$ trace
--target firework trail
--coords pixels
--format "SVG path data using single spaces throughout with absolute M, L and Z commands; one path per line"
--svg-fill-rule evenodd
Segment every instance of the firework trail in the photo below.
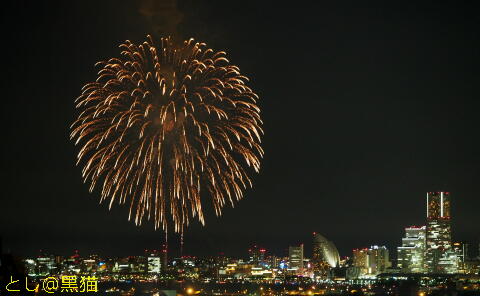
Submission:
M 161 227 L 166 233 L 169 223 L 173 223 L 175 232 L 182 232 L 193 216 L 205 225 L 202 207 L 211 202 L 217 215 L 221 215 L 222 208 L 228 203 L 232 205 L 243 197 L 243 190 L 253 185 L 249 176 L 252 169 L 258 173 L 263 152 L 260 144 L 263 133 L 259 109 L 256 103 L 258 96 L 246 85 L 247 77 L 241 75 L 238 66 L 230 65 L 225 52 L 215 52 L 203 43 L 196 43 L 191 39 L 176 47 L 169 38 L 162 38 L 157 47 L 149 35 L 147 41 L 139 45 L 128 41 L 121 45 L 121 57 L 97 63 L 101 67 L 96 82 L 86 84 L 75 103 L 80 115 L 71 127 L 71 137 L 80 147 L 77 164 L 83 164 L 82 176 L 85 182 L 90 182 L 91 193 L 99 182 L 101 191 L 100 201 L 109 200 L 109 209 L 114 202 L 130 202 L 129 219 L 135 215 L 135 224 L 140 225 L 145 217 L 149 220 L 153 215 L 156 229 Z

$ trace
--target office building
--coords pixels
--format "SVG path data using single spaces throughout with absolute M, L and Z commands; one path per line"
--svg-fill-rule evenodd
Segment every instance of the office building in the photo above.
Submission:
M 451 239 L 450 207 L 451 208 L 450 192 L 427 192 L 427 217 L 426 240 L 426 247 L 424 263 L 426 271 L 430 273 L 455 273 L 456 267 L 456 261 L 454 253 L 452 252 Z
M 385 272 L 387 268 L 391 267 L 391 263 L 389 257 L 389 253 L 388 249 L 384 246 L 377 246 L 375 245 L 370 248 L 356 249 L 353 250 L 353 266 L 357 268 L 359 277 L 372 277 Z
M 413 226 L 405 228 L 405 236 L 402 240 L 402 246 L 397 248 L 397 265 L 401 270 L 402 272 L 411 273 L 420 273 L 424 272 L 424 260 L 426 241 L 426 226 Z
M 372 246 L 369 250 L 368 258 L 369 260 L 368 262 L 369 274 L 373 274 L 377 275 L 378 274 L 383 273 L 387 270 L 386 269 L 392 266 L 391 262 L 389 258 L 389 250 L 384 246 Z
M 303 269 L 303 259 L 304 261 L 303 254 L 303 244 L 298 245 L 300 246 L 290 246 L 289 249 L 289 268 L 292 269 L 296 270 L 301 272 Z
M 265 263 L 265 256 L 266 250 L 256 245 L 255 245 L 249 249 L 249 262 L 254 265 L 264 265 Z
M 151 273 L 160 273 L 161 269 L 161 258 L 159 257 L 149 257 L 147 258 L 148 266 L 148 272 Z

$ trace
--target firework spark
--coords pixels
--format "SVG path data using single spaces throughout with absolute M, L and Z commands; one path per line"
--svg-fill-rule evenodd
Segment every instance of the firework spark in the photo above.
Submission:
M 134 215 L 136 224 L 140 225 L 145 217 L 154 217 L 155 227 L 167 231 L 169 222 L 173 223 L 176 232 L 182 232 L 193 216 L 205 225 L 202 207 L 210 199 L 217 215 L 221 215 L 222 209 L 228 201 L 233 206 L 243 195 L 243 190 L 252 186 L 249 170 L 259 171 L 263 151 L 260 144 L 263 133 L 259 109 L 256 103 L 258 97 L 246 84 L 248 78 L 241 75 L 238 66 L 230 65 L 225 52 L 215 52 L 203 43 L 195 43 L 192 38 L 178 47 L 168 38 L 162 38 L 157 47 L 149 35 L 147 41 L 139 45 L 128 41 L 121 45 L 121 57 L 97 63 L 101 67 L 96 82 L 86 84 L 76 102 L 76 107 L 80 113 L 77 120 L 71 126 L 71 139 L 81 146 L 77 158 L 77 164 L 83 163 L 82 176 L 85 182 L 90 182 L 90 193 L 95 189 L 97 183 L 102 183 L 100 201 L 109 200 L 109 209 L 114 202 L 130 202 L 129 219 Z

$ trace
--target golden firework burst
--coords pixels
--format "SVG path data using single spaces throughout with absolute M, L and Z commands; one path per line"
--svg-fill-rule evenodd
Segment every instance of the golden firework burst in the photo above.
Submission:
M 233 206 L 235 202 L 242 198 L 244 189 L 253 185 L 249 176 L 250 167 L 258 173 L 263 152 L 261 145 L 262 124 L 257 103 L 258 96 L 247 86 L 248 78 L 241 75 L 238 67 L 230 64 L 224 51 L 215 52 L 203 43 L 196 43 L 192 38 L 177 47 L 170 38 L 162 38 L 157 47 L 149 35 L 146 41 L 139 45 L 127 41 L 120 45 L 122 57 L 96 63 L 101 67 L 96 82 L 86 84 L 76 102 L 76 107 L 80 112 L 77 119 L 71 126 L 71 137 L 80 147 L 77 164 L 83 163 L 82 175 L 85 182 L 90 182 L 90 191 L 94 190 L 97 183 L 102 183 L 100 201 L 109 200 L 109 208 L 116 201 L 120 203 L 130 202 L 129 220 L 134 213 L 136 225 L 140 225 L 145 217 L 154 217 L 155 227 L 167 231 L 169 221 L 173 221 L 175 232 L 182 232 L 191 217 L 197 217 L 201 224 L 205 223 L 202 207 L 210 199 L 217 215 L 221 215 L 222 209 L 228 201 Z

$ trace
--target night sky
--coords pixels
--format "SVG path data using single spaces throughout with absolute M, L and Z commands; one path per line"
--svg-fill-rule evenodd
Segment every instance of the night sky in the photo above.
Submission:
M 257 243 L 278 255 L 286 255 L 289 244 L 305 243 L 306 255 L 310 256 L 312 231 L 321 233 L 336 244 L 342 256 L 351 255 L 351 249 L 377 244 L 389 247 L 394 256 L 406 226 L 426 224 L 426 191 L 451 191 L 453 239 L 474 243 L 472 255 L 476 255 L 480 236 L 480 141 L 479 100 L 480 94 L 479 21 L 477 8 L 459 1 L 424 4 L 386 1 L 322 1 L 316 6 L 300 1 L 262 3 L 242 1 L 191 1 L 179 1 L 176 8 L 184 16 L 176 28 L 179 36 L 205 42 L 215 50 L 226 50 L 230 61 L 251 79 L 251 87 L 259 94 L 265 133 L 263 142 L 265 153 L 261 173 L 254 177 L 254 186 L 234 208 L 226 208 L 221 219 L 208 210 L 205 228 L 195 221 L 185 235 L 185 254 L 213 255 L 223 251 L 228 255 L 245 256 L 249 245 Z M 4 249 L 18 255 L 36 255 L 39 250 L 66 255 L 78 248 L 82 254 L 124 255 L 142 254 L 144 248 L 158 248 L 164 241 L 164 233 L 154 230 L 152 221 L 140 227 L 127 220 L 128 207 L 117 205 L 109 212 L 107 203 L 99 205 L 99 193 L 88 194 L 88 186 L 82 183 L 80 168 L 75 166 L 77 150 L 69 139 L 69 127 L 75 117 L 74 101 L 84 84 L 96 79 L 95 62 L 119 55 L 118 45 L 126 39 L 142 43 L 155 26 L 139 10 L 140 4 L 134 1 L 113 1 L 12 1 L 3 5 L 2 20 L 3 77 L 2 98 L 2 186 L 0 220 L 0 233 L 3 237 Z M 178 253 L 178 235 L 169 234 L 170 252 Z

